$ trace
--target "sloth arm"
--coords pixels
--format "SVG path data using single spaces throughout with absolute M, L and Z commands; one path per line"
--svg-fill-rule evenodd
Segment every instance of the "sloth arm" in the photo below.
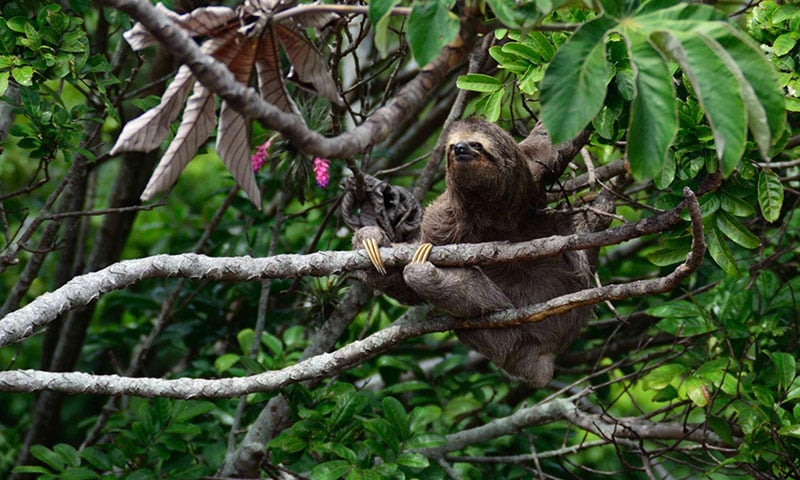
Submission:
M 405 266 L 403 273 L 404 282 L 409 286 L 423 299 L 438 308 L 454 316 L 461 317 L 469 317 L 478 316 L 488 312 L 505 309 L 514 307 L 512 303 L 497 285 L 485 275 L 479 267 L 454 267 L 439 268 L 426 260 L 430 251 L 430 244 L 422 244 L 415 255 L 411 263 Z
M 427 302 L 449 314 L 460 317 L 471 317 L 490 312 L 514 307 L 512 303 L 497 285 L 486 276 L 479 267 L 450 267 L 440 268 L 427 261 L 430 250 L 430 244 L 423 244 L 419 248 L 412 261 L 402 269 L 389 267 L 384 274 L 374 269 L 355 272 L 358 278 L 372 288 L 379 290 L 405 304 L 414 305 Z M 392 244 L 383 230 L 377 226 L 361 227 L 355 232 L 352 242 L 354 248 L 362 248 L 365 240 L 374 240 L 379 247 L 399 246 L 401 244 Z

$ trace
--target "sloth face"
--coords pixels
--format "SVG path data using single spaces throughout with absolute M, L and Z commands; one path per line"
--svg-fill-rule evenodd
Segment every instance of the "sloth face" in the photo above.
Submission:
M 531 179 L 527 165 L 516 143 L 510 135 L 497 125 L 475 118 L 454 122 L 445 134 L 447 167 L 447 185 L 449 190 L 465 204 L 487 203 L 495 205 L 510 205 L 518 201 L 525 202 L 529 201 Z

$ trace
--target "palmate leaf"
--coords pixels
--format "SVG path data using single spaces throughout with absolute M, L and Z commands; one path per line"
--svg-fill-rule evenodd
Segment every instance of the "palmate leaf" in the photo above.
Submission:
M 675 103 L 668 61 L 676 62 L 688 79 L 711 127 L 723 176 L 729 176 L 737 167 L 745 150 L 748 130 L 765 158 L 773 141 L 781 136 L 785 122 L 784 99 L 774 70 L 751 40 L 719 12 L 708 6 L 657 0 L 645 3 L 634 13 L 625 15 L 626 8 L 609 8 L 603 15 L 583 25 L 555 56 L 542 81 L 542 118 L 555 141 L 566 141 L 583 129 L 601 109 L 606 91 L 606 83 L 602 75 L 605 63 L 604 46 L 609 33 L 616 32 L 625 39 L 634 73 L 634 90 L 631 104 L 628 158 L 633 175 L 642 180 L 658 176 L 667 160 L 668 149 L 674 137 L 676 125 Z
M 255 69 L 262 98 L 286 112 L 300 114 L 288 93 L 280 66 L 279 42 L 283 47 L 299 83 L 316 91 L 319 95 L 336 103 L 341 103 L 336 85 L 321 55 L 295 27 L 301 24 L 318 25 L 322 19 L 312 13 L 284 23 L 269 21 L 276 10 L 285 9 L 291 4 L 255 0 L 246 2 L 238 11 L 225 7 L 204 7 L 180 16 L 159 4 L 156 8 L 192 36 L 208 36 L 201 49 L 229 67 L 239 82 L 247 85 Z M 171 187 L 202 144 L 210 137 L 216 122 L 214 94 L 195 81 L 193 92 L 187 103 L 178 131 L 153 174 L 141 198 L 147 200 Z M 170 125 L 177 118 L 194 79 L 187 66 L 182 66 L 158 106 L 126 124 L 112 150 L 112 154 L 128 151 L 149 151 L 157 148 L 170 132 Z M 219 155 L 235 179 L 259 209 L 261 198 L 250 163 L 249 121 L 223 101 L 221 108 L 216 144 Z M 138 23 L 124 35 L 133 49 L 140 49 L 155 43 L 155 38 Z
M 111 151 L 112 155 L 126 151 L 150 151 L 158 147 L 161 143 L 171 132 L 170 125 L 179 115 L 191 88 L 194 78 L 189 68 L 185 65 L 180 67 L 175 77 L 163 95 L 159 104 L 131 121 L 127 122 Z M 201 49 L 204 53 L 213 54 L 225 47 L 234 34 L 234 30 L 228 30 L 225 35 L 210 40 L 204 43 Z

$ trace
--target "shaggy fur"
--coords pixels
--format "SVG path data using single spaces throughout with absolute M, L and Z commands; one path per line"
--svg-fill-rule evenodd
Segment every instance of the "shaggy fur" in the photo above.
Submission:
M 544 186 L 538 183 L 531 172 L 541 172 L 540 160 L 554 153 L 551 144 L 531 137 L 519 146 L 509 134 L 497 126 L 479 119 L 470 119 L 454 123 L 447 133 L 447 190 L 424 211 L 421 229 L 421 241 L 437 245 L 494 241 L 522 241 L 575 231 L 572 215 L 557 212 L 546 214 L 537 212 L 536 205 L 544 205 Z M 592 271 L 587 252 L 578 251 L 540 260 L 484 267 L 456 268 L 439 268 L 429 262 L 408 264 L 404 269 L 379 279 L 377 274 L 371 273 L 365 279 L 371 284 L 408 303 L 415 303 L 414 294 L 451 315 L 468 317 L 502 309 L 527 306 L 587 287 Z M 483 354 L 504 370 L 536 387 L 546 386 L 552 380 L 555 355 L 565 350 L 577 336 L 591 314 L 591 308 L 585 307 L 529 324 L 501 329 L 465 329 L 455 331 L 460 340 Z M 356 232 L 353 243 L 374 237 L 382 245 L 389 244 L 379 228 L 367 227 Z

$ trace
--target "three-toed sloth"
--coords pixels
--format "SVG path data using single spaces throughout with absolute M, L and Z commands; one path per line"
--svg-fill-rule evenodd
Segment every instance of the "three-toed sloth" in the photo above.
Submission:
M 365 282 L 408 304 L 428 302 L 452 316 L 471 317 L 494 311 L 534 304 L 586 288 L 593 274 L 588 251 L 570 251 L 560 255 L 536 260 L 477 267 L 440 268 L 427 261 L 426 243 L 437 245 L 499 241 L 519 242 L 543 237 L 573 233 L 577 227 L 573 214 L 557 211 L 544 212 L 545 186 L 541 182 L 543 166 L 555 150 L 544 134 L 533 134 L 519 144 L 505 131 L 496 125 L 479 119 L 473 118 L 455 122 L 446 130 L 446 191 L 425 209 L 421 226 L 420 240 L 423 244 L 412 262 L 403 268 L 381 274 L 371 271 L 360 275 Z M 455 332 L 461 341 L 483 354 L 508 373 L 536 387 L 546 386 L 552 380 L 556 355 L 565 350 L 577 336 L 591 314 L 591 307 L 582 307 L 537 322 L 502 328 L 459 329 Z M 391 245 L 389 239 L 379 227 L 363 227 L 354 234 L 353 243 L 355 248 Z

